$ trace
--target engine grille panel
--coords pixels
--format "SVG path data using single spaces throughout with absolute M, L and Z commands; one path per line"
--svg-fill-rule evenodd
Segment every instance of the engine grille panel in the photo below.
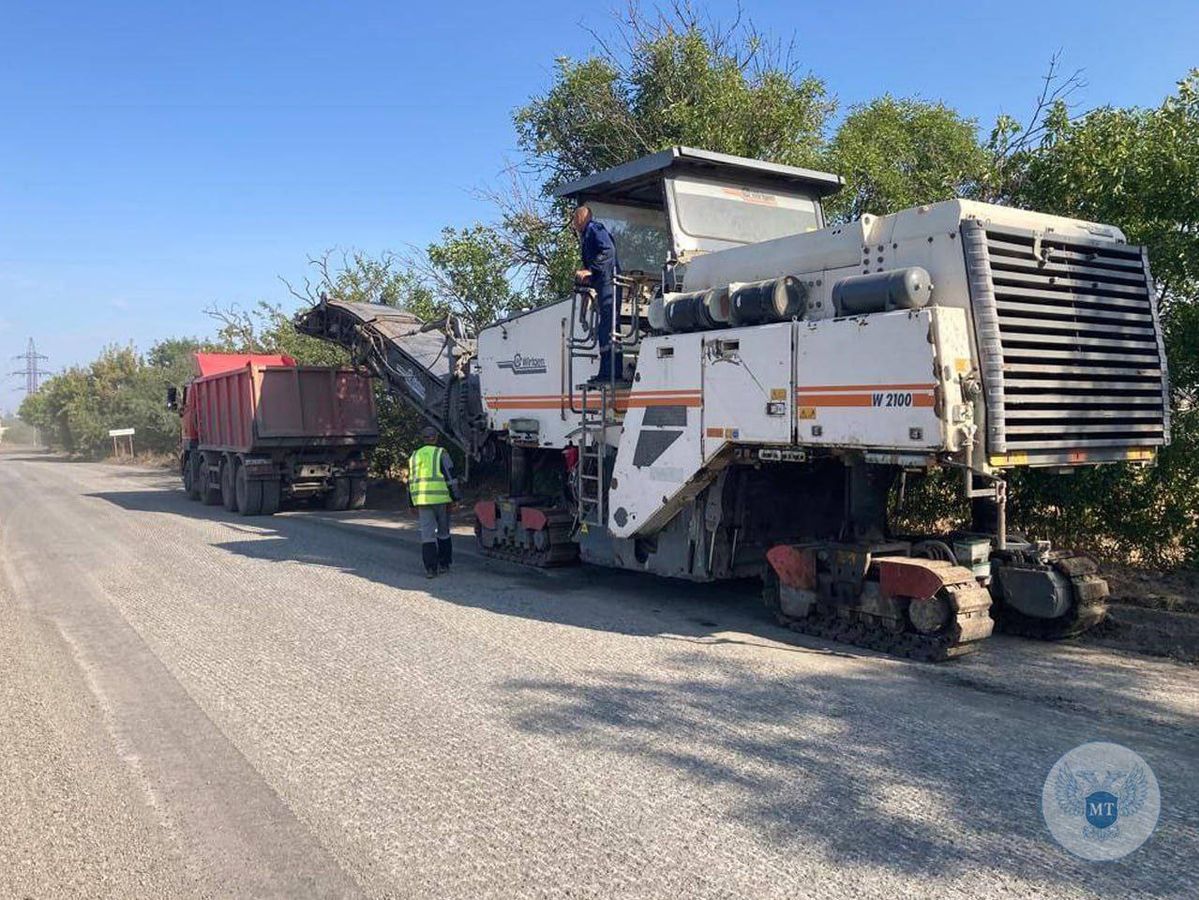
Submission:
M 1168 379 L 1155 296 L 1143 248 L 996 226 L 968 220 L 961 224 L 986 400 L 988 453 L 1032 464 L 1075 463 L 1129 457 L 1132 451 L 1164 445 L 1169 439 Z

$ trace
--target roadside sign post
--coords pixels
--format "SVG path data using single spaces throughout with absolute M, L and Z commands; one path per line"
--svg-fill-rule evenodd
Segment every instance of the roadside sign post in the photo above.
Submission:
M 119 438 L 128 438 L 128 451 L 131 459 L 134 454 L 134 445 L 133 440 L 135 432 L 134 428 L 110 429 L 108 435 L 113 439 L 114 455 L 117 459 L 121 457 L 121 444 L 124 442 L 119 443 Z

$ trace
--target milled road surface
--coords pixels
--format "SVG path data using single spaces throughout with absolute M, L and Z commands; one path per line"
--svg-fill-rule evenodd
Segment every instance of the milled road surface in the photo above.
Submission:
M 0 464 L 0 896 L 877 897 L 1194 896 L 1199 878 L 1199 680 L 1193 667 L 1090 648 L 996 638 L 971 658 L 934 668 L 791 635 L 768 622 L 748 592 L 583 569 L 535 572 L 474 557 L 464 536 L 453 575 L 427 583 L 410 528 L 400 516 L 299 512 L 248 520 L 188 501 L 169 476 L 147 470 L 69 463 L 9 453 Z M 1090 739 L 1115 741 L 1139 751 L 1154 768 L 1163 793 L 1160 828 L 1139 851 L 1115 863 L 1085 863 L 1054 844 L 1041 818 L 1040 797 L 1044 776 L 1062 753 Z

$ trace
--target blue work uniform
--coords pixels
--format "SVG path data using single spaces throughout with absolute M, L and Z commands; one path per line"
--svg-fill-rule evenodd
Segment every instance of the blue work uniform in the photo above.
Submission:
M 619 270 L 616 248 L 611 234 L 601 222 L 592 219 L 586 226 L 581 235 L 581 254 L 583 267 L 591 271 L 590 285 L 595 290 L 598 307 L 597 333 L 600 355 L 599 379 L 608 379 L 615 373 L 618 378 L 623 374 L 622 355 L 617 348 L 614 353 L 612 346 L 613 325 L 616 319 L 618 298 L 615 277 Z

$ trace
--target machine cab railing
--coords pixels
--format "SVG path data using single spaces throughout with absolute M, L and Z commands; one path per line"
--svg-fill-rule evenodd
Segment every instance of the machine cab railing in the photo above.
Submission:
M 594 289 L 578 284 L 572 294 L 570 316 L 571 328 L 568 334 L 567 384 L 571 386 L 569 405 L 572 412 L 582 414 L 586 410 L 580 391 L 597 392 L 604 387 L 614 396 L 617 386 L 627 381 L 627 373 L 634 371 L 642 337 L 647 327 L 648 298 L 659 282 L 657 278 L 638 271 L 617 275 L 615 279 L 619 309 L 613 320 L 613 332 L 608 343 L 612 357 L 607 368 L 611 376 L 603 383 L 592 380 L 583 381 L 577 377 L 581 370 L 590 372 L 591 364 L 600 358 L 599 312 Z M 613 362 L 617 352 L 623 357 L 622 371 L 618 372 Z

